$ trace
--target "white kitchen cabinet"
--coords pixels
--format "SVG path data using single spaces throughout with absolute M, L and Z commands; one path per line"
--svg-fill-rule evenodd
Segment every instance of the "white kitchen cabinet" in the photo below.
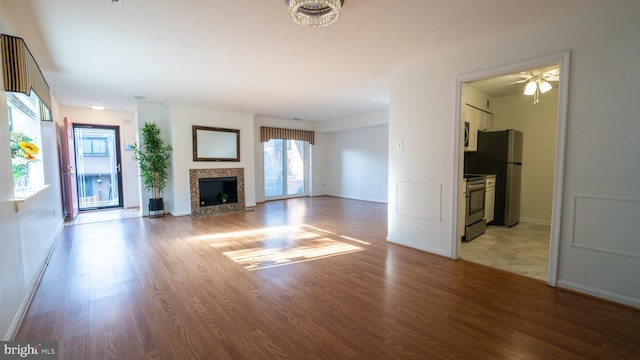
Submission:
M 466 141 L 465 152 L 473 151 L 477 151 L 477 137 L 478 131 L 491 131 L 492 121 L 492 114 L 469 105 L 465 104 L 463 115 L 464 122 L 469 124 L 468 127 L 468 133 L 465 133 Z
M 489 223 L 494 220 L 495 198 L 496 175 L 486 175 L 485 202 L 485 222 Z
M 492 121 L 492 114 L 482 111 L 480 111 L 480 118 L 478 126 L 478 130 L 481 131 L 491 131 Z
M 479 114 L 482 112 L 469 105 L 465 105 L 464 118 L 464 122 L 468 123 L 468 133 L 464 135 L 467 137 L 467 142 L 464 150 L 467 152 L 472 151 L 477 151 L 477 137 L 478 127 L 480 120 L 481 115 Z
M 462 179 L 464 180 L 458 185 L 460 186 L 459 191 L 460 197 L 459 195 L 458 214 L 458 236 L 460 239 L 465 235 L 466 205 L 466 179 Z

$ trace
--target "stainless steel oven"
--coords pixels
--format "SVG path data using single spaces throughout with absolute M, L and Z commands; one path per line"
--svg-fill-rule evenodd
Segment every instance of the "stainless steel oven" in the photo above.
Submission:
M 465 230 L 465 241 L 469 241 L 484 233 L 486 228 L 486 224 L 484 219 L 485 201 L 486 181 L 484 176 L 464 175 L 467 180 L 466 199 Z

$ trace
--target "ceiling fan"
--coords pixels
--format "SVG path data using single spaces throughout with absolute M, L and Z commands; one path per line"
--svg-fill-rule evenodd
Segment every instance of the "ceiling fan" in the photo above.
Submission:
M 551 81 L 555 82 L 559 81 L 559 68 L 555 68 L 547 71 L 533 71 L 523 72 L 517 75 L 515 75 L 524 78 L 507 84 L 515 84 L 526 83 L 524 90 L 524 95 L 534 96 L 534 104 L 539 103 L 539 93 L 545 93 L 553 88 L 549 82 Z

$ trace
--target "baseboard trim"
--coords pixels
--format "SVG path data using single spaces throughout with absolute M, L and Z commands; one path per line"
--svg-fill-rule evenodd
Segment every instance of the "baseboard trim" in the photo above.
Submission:
M 64 218 L 60 223 L 54 240 L 47 254 L 43 259 L 36 272 L 18 309 L 4 337 L 4 341 L 13 341 L 25 317 L 42 278 L 55 248 L 60 237 L 62 230 L 64 227 Z
M 640 308 L 640 299 L 630 297 L 594 288 L 581 284 L 570 281 L 562 280 L 558 280 L 557 285 L 558 288 L 564 289 L 575 292 L 585 294 L 592 297 L 600 298 L 604 300 L 614 302 L 622 305 L 626 305 L 635 308 Z
M 522 218 L 521 216 L 520 221 L 520 222 L 539 225 L 551 226 L 551 221 L 547 220 L 534 219 L 528 218 Z
M 435 255 L 441 256 L 442 257 L 451 258 L 451 254 L 447 253 L 447 252 L 440 249 L 433 248 L 419 245 L 419 244 L 405 242 L 403 241 L 398 241 L 390 239 L 386 237 L 387 242 L 402 246 L 429 253 Z

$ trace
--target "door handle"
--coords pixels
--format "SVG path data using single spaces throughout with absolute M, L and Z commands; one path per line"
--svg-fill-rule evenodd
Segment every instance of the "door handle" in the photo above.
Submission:
M 118 163 L 116 167 L 117 171 L 117 172 L 121 172 L 121 165 L 119 164 Z

